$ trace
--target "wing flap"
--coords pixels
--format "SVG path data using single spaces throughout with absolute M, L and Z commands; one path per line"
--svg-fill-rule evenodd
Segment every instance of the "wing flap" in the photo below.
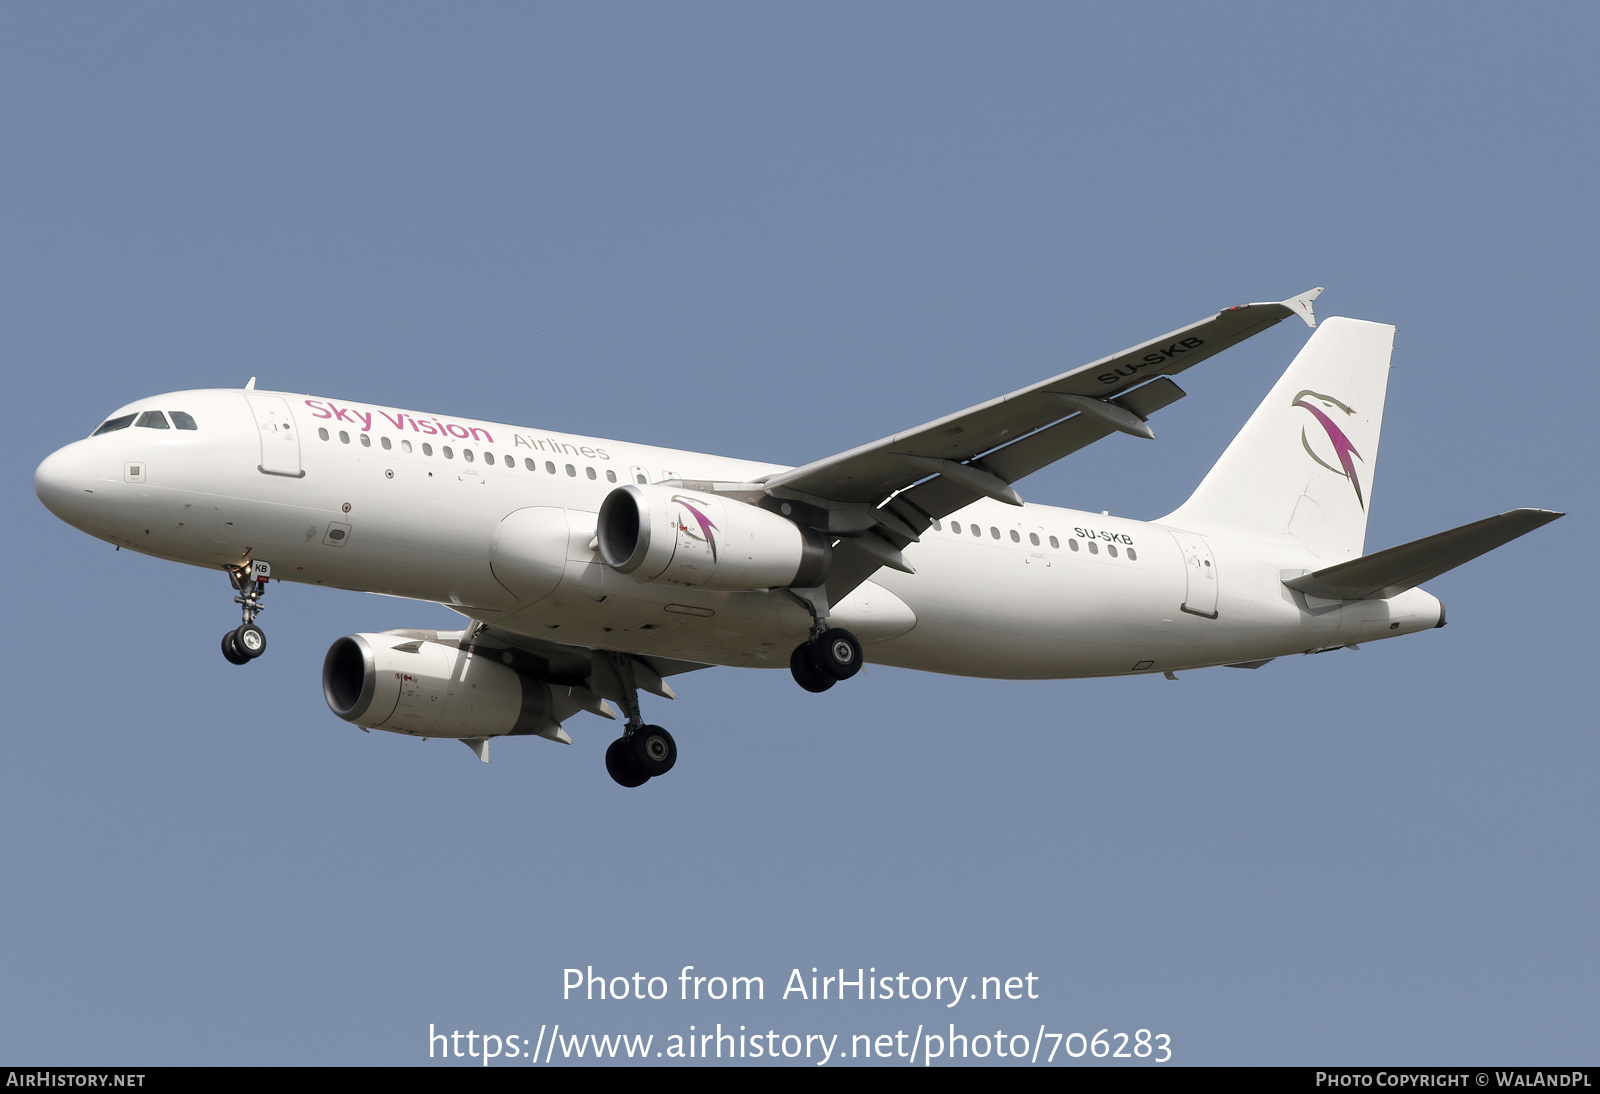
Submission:
M 1014 482 L 1110 434 L 1114 429 L 1105 420 L 1081 413 L 1014 442 L 981 458 L 982 465 L 1005 482 Z M 1186 393 L 1173 381 L 1163 377 L 1108 402 L 1131 412 L 1141 420 L 1184 397 Z
M 1283 580 L 1285 586 L 1308 595 L 1330 600 L 1389 599 L 1561 517 L 1563 513 L 1538 509 L 1518 509 L 1300 576 Z
M 1104 420 L 1080 413 L 1031 434 L 985 455 L 975 464 L 1006 483 L 1013 483 L 1114 432 Z M 983 495 L 941 475 L 913 487 L 900 496 L 931 518 L 939 519 L 970 504 Z M 1128 410 L 1143 420 L 1187 394 L 1174 382 L 1163 377 L 1108 402 Z
M 520 650 L 530 655 L 534 663 L 532 674 L 553 684 L 587 687 L 596 674 L 596 666 L 605 660 L 594 656 L 596 651 L 584 646 L 561 643 L 523 633 L 495 624 L 481 626 L 476 641 L 487 639 L 495 644 Z M 667 698 L 673 697 L 663 678 L 710 667 L 705 664 L 656 656 L 632 655 L 644 671 L 637 672 L 636 685 L 642 689 Z M 602 697 L 619 698 L 615 694 L 595 688 Z

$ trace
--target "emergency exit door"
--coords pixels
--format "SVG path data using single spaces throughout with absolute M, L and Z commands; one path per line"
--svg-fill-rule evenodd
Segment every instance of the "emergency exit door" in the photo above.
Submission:
M 247 392 L 246 397 L 257 425 L 260 440 L 261 458 L 258 468 L 262 473 L 300 478 L 304 476 L 298 433 L 287 401 L 279 396 Z
M 1186 595 L 1180 609 L 1187 613 L 1213 619 L 1217 618 L 1218 588 L 1217 569 L 1208 544 L 1202 536 L 1191 532 L 1173 531 L 1172 535 L 1177 542 L 1183 555 L 1186 573 Z

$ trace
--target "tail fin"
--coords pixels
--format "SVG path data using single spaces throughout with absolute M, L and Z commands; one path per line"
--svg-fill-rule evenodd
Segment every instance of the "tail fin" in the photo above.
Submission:
M 1373 483 L 1394 332 L 1394 326 L 1332 316 L 1323 322 L 1188 501 L 1161 522 L 1201 532 L 1226 532 L 1267 540 L 1296 542 L 1317 557 L 1336 562 L 1361 556 Z

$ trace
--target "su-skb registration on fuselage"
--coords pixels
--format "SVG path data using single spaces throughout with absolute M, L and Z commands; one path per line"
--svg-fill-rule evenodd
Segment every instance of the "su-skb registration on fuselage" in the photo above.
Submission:
M 137 400 L 38 466 L 35 492 L 60 519 L 119 546 L 228 573 L 244 622 L 221 640 L 226 659 L 244 666 L 266 650 L 257 616 L 270 581 L 294 581 L 438 602 L 468 617 L 463 630 L 357 633 L 336 640 L 324 661 L 323 691 L 334 714 L 364 728 L 464 740 L 486 761 L 490 737 L 527 734 L 568 742 L 562 723 L 583 711 L 626 722 L 605 758 L 614 780 L 633 787 L 672 769 L 678 751 L 671 734 L 641 718 L 638 692 L 673 697 L 666 678 L 704 666 L 789 667 L 800 687 L 818 693 L 854 675 L 865 662 L 959 675 L 1017 679 L 1159 674 L 1222 664 L 1255 668 L 1281 655 L 1317 652 L 1443 626 L 1444 608 L 1418 584 L 1561 515 L 1523 508 L 1368 556 L 1363 551 L 1394 327 L 1338 317 L 1323 322 L 1188 502 L 1153 523 L 1022 502 L 1011 483 L 1113 432 L 1152 438 L 1147 419 L 1185 394 L 1170 377 L 1295 314 L 1314 327 L 1311 292 L 1281 303 L 1240 305 L 1142 345 L 900 434 L 796 468 L 255 388 L 187 391 Z

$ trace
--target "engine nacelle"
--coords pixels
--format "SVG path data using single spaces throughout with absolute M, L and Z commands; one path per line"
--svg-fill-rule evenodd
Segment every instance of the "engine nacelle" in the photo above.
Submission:
M 526 734 L 553 735 L 559 732 L 560 713 L 549 685 L 520 674 L 488 656 L 461 649 L 456 644 L 395 634 L 353 634 L 338 639 L 330 648 L 324 662 L 323 685 L 326 701 L 335 715 L 358 726 L 426 737 L 473 738 Z
M 600 556 L 612 569 L 641 581 L 708 589 L 739 590 L 819 586 L 826 578 L 831 562 L 831 548 L 826 538 L 768 510 L 710 494 L 660 485 L 627 485 L 614 490 L 604 499 L 598 517 L 597 534 Z

